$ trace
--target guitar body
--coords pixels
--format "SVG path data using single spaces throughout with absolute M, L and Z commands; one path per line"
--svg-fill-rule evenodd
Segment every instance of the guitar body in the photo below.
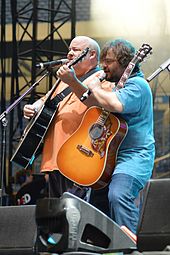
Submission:
M 109 116 L 105 126 L 107 126 L 105 133 L 101 140 L 97 141 L 97 146 L 98 150 L 95 149 L 96 144 L 92 145 L 92 139 L 90 135 L 91 130 L 94 124 L 101 115 L 102 109 L 98 107 L 90 107 L 86 112 L 79 127 L 75 133 L 66 141 L 60 149 L 58 154 L 57 161 L 60 172 L 66 177 L 78 184 L 84 186 L 90 186 L 96 189 L 104 188 L 109 182 L 114 169 L 116 163 L 117 151 L 127 132 L 127 125 L 125 121 L 111 114 Z
M 35 159 L 35 155 L 40 146 L 41 145 L 47 131 L 54 117 L 57 110 L 57 106 L 56 109 L 51 108 L 44 105 L 35 117 L 31 119 L 24 132 L 21 138 L 16 150 L 11 159 L 11 161 L 12 161 L 26 169 L 29 165 L 31 165 L 34 159 Z

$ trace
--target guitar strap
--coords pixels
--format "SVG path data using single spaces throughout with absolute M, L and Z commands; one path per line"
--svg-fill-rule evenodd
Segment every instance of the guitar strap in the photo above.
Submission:
M 65 88 L 62 92 L 61 92 L 55 96 L 52 100 L 48 101 L 47 104 L 50 108 L 54 108 L 54 109 L 58 106 L 59 102 L 63 100 L 66 96 L 70 94 L 72 91 L 70 87 Z M 98 67 L 96 67 L 92 69 L 87 73 L 80 78 L 80 81 L 83 82 L 83 81 L 94 73 L 100 70 L 100 68 Z
M 92 69 L 84 75 L 79 79 L 82 83 L 83 81 L 94 73 L 102 69 L 99 68 L 101 67 L 96 66 L 98 67 L 96 67 Z
M 58 106 L 59 102 L 63 100 L 65 97 L 71 93 L 71 89 L 72 88 L 68 87 L 63 90 L 63 91 L 56 95 L 53 99 L 48 101 L 47 104 L 49 107 L 54 109 Z

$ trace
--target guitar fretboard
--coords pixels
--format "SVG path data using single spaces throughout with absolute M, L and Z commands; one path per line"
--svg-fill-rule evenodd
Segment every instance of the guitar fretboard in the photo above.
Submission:
M 97 121 L 97 123 L 101 125 L 102 126 L 104 126 L 105 123 L 110 114 L 111 113 L 107 111 L 103 109 L 103 110 Z
M 126 82 L 133 70 L 135 66 L 135 63 L 134 62 L 130 62 L 125 70 L 118 83 L 116 87 L 116 90 L 118 90 L 124 87 L 125 82 Z

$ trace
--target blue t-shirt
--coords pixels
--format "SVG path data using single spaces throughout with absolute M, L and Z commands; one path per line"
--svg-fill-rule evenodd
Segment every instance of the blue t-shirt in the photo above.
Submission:
M 149 85 L 143 77 L 142 72 L 138 72 L 136 75 L 128 79 L 123 88 L 115 92 L 118 98 L 123 106 L 123 112 L 119 115 L 128 123 L 128 132 L 119 149 L 117 157 L 117 163 L 115 168 L 114 173 L 125 173 L 130 175 L 134 177 L 144 186 L 148 180 L 151 176 L 153 168 L 154 163 L 155 151 L 155 143 L 153 133 L 153 103 L 151 90 Z

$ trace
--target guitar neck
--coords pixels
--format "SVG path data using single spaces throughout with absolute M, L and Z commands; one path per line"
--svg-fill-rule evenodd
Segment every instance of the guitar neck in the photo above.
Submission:
M 44 104 L 48 102 L 48 100 L 51 100 L 51 97 L 59 84 L 61 81 L 61 79 L 57 79 L 57 80 L 53 86 L 52 87 L 50 91 L 46 94 Z
M 105 110 L 106 109 L 102 108 L 102 111 L 97 121 L 97 123 L 101 125 L 101 126 L 105 126 L 104 125 L 110 114 L 110 112 Z
M 135 66 L 135 63 L 132 62 L 131 61 L 125 70 L 118 83 L 116 87 L 116 90 L 123 88 L 125 83 L 131 74 Z
M 145 57 L 150 53 L 151 53 L 152 48 L 151 46 L 147 44 L 143 44 L 139 50 L 137 52 L 133 58 L 129 63 L 120 79 L 116 87 L 116 90 L 123 88 L 125 83 L 130 76 L 135 67 L 136 64 L 142 62 Z
M 130 76 L 134 68 L 136 63 L 135 63 L 131 61 L 128 65 L 120 79 L 116 87 L 116 90 L 123 88 L 125 83 Z
M 89 50 L 88 46 L 87 48 L 85 48 L 79 56 L 75 58 L 69 63 L 68 64 L 69 69 L 70 67 L 76 64 L 80 61 L 82 61 L 85 56 L 86 56 L 89 51 Z M 49 102 L 46 100 L 50 100 L 52 95 L 54 92 L 56 88 L 59 84 L 61 81 L 61 79 L 57 79 L 56 83 L 54 84 L 51 90 L 47 93 L 46 97 L 45 102 Z

